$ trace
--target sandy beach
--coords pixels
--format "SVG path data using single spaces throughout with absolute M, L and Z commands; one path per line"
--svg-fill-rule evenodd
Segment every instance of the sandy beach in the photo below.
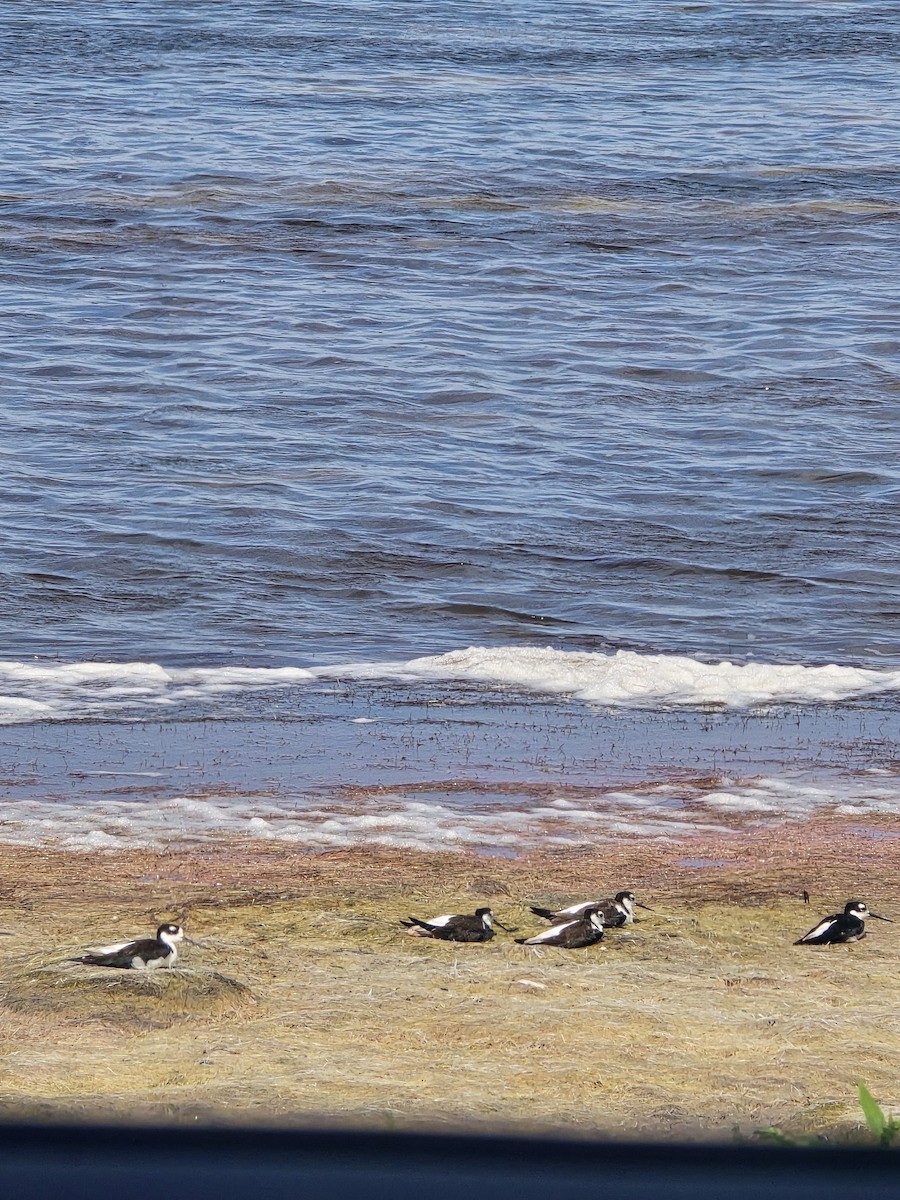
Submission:
M 892 1102 L 900 1028 L 894 997 L 900 947 L 897 927 L 872 921 L 868 938 L 853 946 L 809 948 L 791 944 L 820 917 L 859 896 L 885 916 L 899 919 L 895 821 L 875 818 L 850 823 L 833 818 L 724 835 L 661 839 L 620 838 L 595 848 L 533 852 L 519 857 L 361 849 L 312 854 L 281 844 L 226 842 L 175 852 L 85 854 L 2 846 L 0 1105 L 5 1116 L 405 1128 L 537 1130 L 571 1136 L 734 1138 L 772 1125 L 839 1139 L 855 1136 L 861 1123 L 854 1086 L 861 1078 L 887 1106 Z M 454 945 L 406 936 L 400 918 L 490 906 L 523 937 L 542 928 L 527 903 L 567 901 L 628 886 L 654 909 L 632 927 L 608 932 L 601 946 L 571 952 L 518 946 L 506 932 L 487 945 Z M 185 948 L 177 970 L 153 975 L 85 969 L 65 961 L 82 948 L 148 932 L 169 916 L 181 919 L 198 946 Z

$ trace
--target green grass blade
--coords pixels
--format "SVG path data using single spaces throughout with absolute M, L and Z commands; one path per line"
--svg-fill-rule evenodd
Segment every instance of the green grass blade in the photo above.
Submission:
M 886 1121 L 884 1113 L 869 1091 L 863 1083 L 858 1083 L 859 1102 L 869 1128 L 876 1137 L 882 1138 L 884 1134 Z
M 761 1140 L 783 1146 L 796 1146 L 794 1138 L 784 1132 L 780 1127 L 774 1126 L 770 1126 L 765 1128 L 754 1130 L 753 1135 Z

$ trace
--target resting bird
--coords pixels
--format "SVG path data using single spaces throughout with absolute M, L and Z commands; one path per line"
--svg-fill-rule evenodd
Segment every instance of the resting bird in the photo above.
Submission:
M 870 912 L 865 902 L 854 900 L 846 902 L 843 912 L 825 917 L 807 933 L 796 941 L 795 945 L 817 945 L 855 942 L 866 936 L 865 925 L 866 918 L 873 918 L 891 923 L 889 919 Z
M 155 936 L 98 948 L 72 960 L 86 965 L 128 969 L 153 969 L 161 967 L 173 968 L 177 959 L 177 943 L 183 940 L 191 943 L 180 925 L 168 923 L 159 926 Z
M 401 922 L 409 931 L 410 935 L 460 942 L 486 942 L 494 937 L 494 917 L 490 908 L 483 907 L 477 909 L 474 914 L 449 914 L 437 916 L 428 920 L 411 917 L 406 921 Z M 496 924 L 501 928 L 506 929 L 498 920 Z
M 516 939 L 517 943 L 525 945 L 549 945 L 567 948 L 578 948 L 591 945 L 601 940 L 604 935 L 604 916 L 598 905 L 587 908 L 580 916 L 552 927 L 533 937 L 524 939 Z
M 630 891 L 619 891 L 614 898 L 581 902 L 559 910 L 532 906 L 531 911 L 542 918 L 556 922 L 562 921 L 583 915 L 589 908 L 595 908 L 603 914 L 605 927 L 612 928 L 633 923 L 635 906 L 651 911 L 650 907 L 636 901 L 634 893 Z

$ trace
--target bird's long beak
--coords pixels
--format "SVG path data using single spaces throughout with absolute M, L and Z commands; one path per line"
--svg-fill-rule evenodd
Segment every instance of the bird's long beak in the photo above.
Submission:
M 881 920 L 890 923 L 894 923 L 891 919 L 881 916 L 872 912 L 868 912 L 868 916 L 872 918 Z
M 196 946 L 200 944 L 185 934 L 183 934 L 182 939 L 185 942 L 191 945 Z
M 651 912 L 655 911 L 649 906 L 640 902 L 634 901 L 636 906 Z
M 510 932 L 518 932 L 518 927 L 509 927 L 504 925 L 494 916 L 493 922 L 497 927 L 505 931 Z

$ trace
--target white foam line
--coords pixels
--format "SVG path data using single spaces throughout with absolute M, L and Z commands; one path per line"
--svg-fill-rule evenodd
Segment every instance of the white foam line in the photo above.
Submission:
M 105 776 L 122 777 L 151 778 L 160 778 L 163 772 L 153 771 L 97 770 L 84 770 L 77 773 L 85 777 Z M 170 767 L 169 770 L 188 770 L 191 768 L 185 767 Z
M 231 712 L 245 694 L 319 685 L 323 680 L 396 682 L 411 687 L 440 683 L 565 696 L 596 706 L 657 709 L 675 706 L 723 706 L 736 708 L 775 703 L 827 703 L 900 690 L 900 672 L 834 665 L 708 663 L 683 656 L 645 655 L 624 651 L 609 655 L 519 646 L 490 648 L 472 647 L 446 654 L 400 662 L 344 664 L 310 668 L 276 667 L 165 668 L 155 663 L 57 663 L 0 661 L 0 724 L 92 717 L 128 719 L 164 707 L 171 711 L 185 705 L 203 705 L 214 711 L 227 701 Z M 359 724 L 373 720 L 363 716 L 354 720 Z
M 683 656 L 645 655 L 623 650 L 612 655 L 560 651 L 547 647 L 470 648 L 405 664 L 405 670 L 422 678 L 448 679 L 518 687 L 546 694 L 567 694 L 593 704 L 631 707 L 669 705 L 722 705 L 736 707 L 775 702 L 827 702 L 900 689 L 900 671 L 886 671 L 834 665 L 818 666 L 720 662 L 708 663 Z
M 510 811 L 506 803 L 469 812 L 439 801 L 411 800 L 400 794 L 379 794 L 363 812 L 358 804 L 323 806 L 320 798 L 311 805 L 302 795 L 274 802 L 270 797 L 176 796 L 159 804 L 104 799 L 91 805 L 37 800 L 6 801 L 0 821 L 0 842 L 92 850 L 181 847 L 235 838 L 293 843 L 314 849 L 372 845 L 435 850 L 485 849 L 514 850 L 551 845 L 593 845 L 618 834 L 669 838 L 695 832 L 722 833 L 732 829 L 735 816 L 754 825 L 806 818 L 825 811 L 855 816 L 880 813 L 900 815 L 900 777 L 857 776 L 825 781 L 773 777 L 744 782 L 728 780 L 709 788 L 682 786 L 601 794 L 577 803 L 545 802 Z

